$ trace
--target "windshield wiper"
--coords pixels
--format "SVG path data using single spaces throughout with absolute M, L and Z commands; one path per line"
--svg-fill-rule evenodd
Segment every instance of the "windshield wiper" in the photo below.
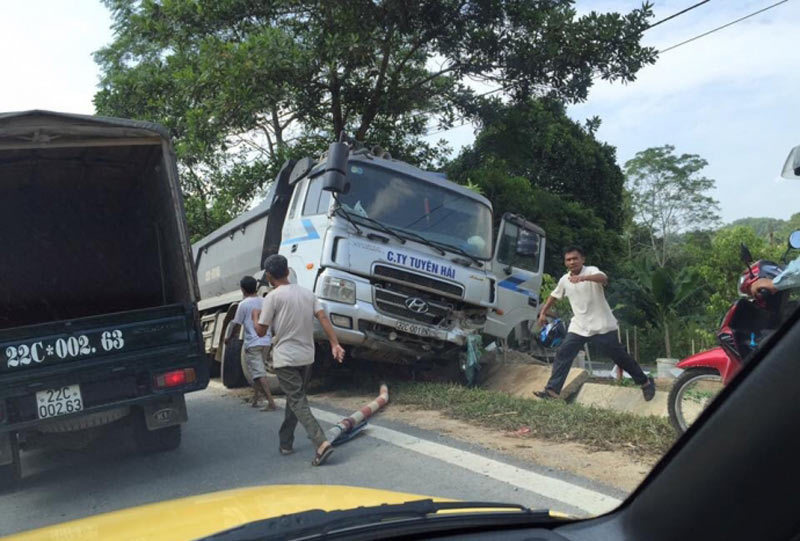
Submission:
M 357 234 L 362 235 L 363 233 L 356 223 L 345 209 L 340 206 L 337 206 L 334 211 L 334 214 L 339 215 L 346 219 L 356 230 Z
M 310 510 L 252 522 L 214 534 L 203 539 L 210 541 L 231 541 L 293 539 L 311 540 L 321 538 L 329 538 L 338 534 L 353 535 L 358 528 L 370 528 L 370 532 L 377 533 L 376 528 L 396 529 L 424 525 L 426 530 L 443 523 L 450 527 L 460 526 L 467 521 L 474 527 L 502 524 L 530 524 L 563 520 L 552 516 L 548 510 L 532 510 L 522 505 L 492 502 L 437 502 L 427 499 L 397 504 L 388 504 L 337 511 Z M 481 510 L 478 514 L 449 513 L 437 515 L 437 511 L 464 511 Z
M 441 247 L 453 251 L 470 259 L 476 263 L 479 267 L 483 267 L 484 262 L 480 259 L 459 247 L 445 243 L 440 242 L 436 241 L 432 241 Z
M 401 235 L 406 237 L 410 240 L 414 240 L 430 247 L 437 251 L 441 255 L 446 255 L 446 252 L 442 248 L 438 246 L 432 241 L 416 233 L 402 229 L 398 228 L 390 228 L 397 233 L 395 234 Z
M 336 210 L 337 213 L 343 216 L 358 229 L 355 223 L 355 219 L 364 220 L 381 231 L 394 237 L 402 243 L 404 244 L 407 240 L 390 228 L 379 221 L 372 218 L 351 213 L 339 205 Z

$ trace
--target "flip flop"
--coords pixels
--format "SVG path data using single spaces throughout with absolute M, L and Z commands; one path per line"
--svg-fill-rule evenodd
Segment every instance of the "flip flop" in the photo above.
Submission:
M 288 449 L 280 448 L 279 446 L 279 450 L 280 454 L 285 456 L 290 455 L 294 453 L 294 450 L 292 449 Z
M 557 396 L 554 396 L 545 390 L 546 391 L 535 391 L 533 394 L 537 397 L 541 399 L 550 400 L 554 400 L 558 398 Z
M 262 407 L 261 406 L 260 411 L 264 412 L 269 411 L 274 411 L 278 408 L 275 406 L 266 405 Z
M 333 452 L 333 447 L 334 446 L 330 445 L 324 449 L 321 453 L 318 452 L 315 456 L 314 460 L 311 462 L 312 466 L 321 466 L 330 456 Z

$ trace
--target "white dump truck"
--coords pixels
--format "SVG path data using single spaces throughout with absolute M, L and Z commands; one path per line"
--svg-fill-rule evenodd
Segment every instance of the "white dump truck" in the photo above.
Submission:
M 505 339 L 514 328 L 537 317 L 546 235 L 541 228 L 514 214 L 502 216 L 494 243 L 492 203 L 474 191 L 445 179 L 441 174 L 425 171 L 396 159 L 380 149 L 367 150 L 355 144 L 334 143 L 319 160 L 286 161 L 262 202 L 192 246 L 201 294 L 200 308 L 206 351 L 213 363 L 220 363 L 225 386 L 243 385 L 246 372 L 241 361 L 241 340 L 224 346 L 224 336 L 241 297 L 238 280 L 249 274 L 262 281 L 261 295 L 267 293 L 262 267 L 266 257 L 277 252 L 287 257 L 291 271 L 290 280 L 316 292 L 350 357 L 382 363 L 457 363 L 469 335 L 484 334 Z M 320 328 L 317 339 L 325 340 Z

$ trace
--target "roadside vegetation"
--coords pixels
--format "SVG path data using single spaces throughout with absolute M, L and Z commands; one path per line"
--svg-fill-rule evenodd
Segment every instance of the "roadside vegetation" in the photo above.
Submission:
M 635 455 L 650 454 L 661 455 L 675 442 L 675 434 L 667 419 L 654 416 L 647 417 L 587 407 L 558 400 L 548 401 L 520 398 L 501 392 L 444 383 L 403 381 L 394 380 L 389 382 L 390 404 L 417 406 L 421 409 L 437 410 L 452 418 L 503 432 L 518 432 L 521 438 L 528 436 L 560 442 L 580 443 L 597 450 L 622 450 Z M 335 384 L 331 390 L 344 395 L 371 393 L 377 389 L 377 380 L 373 383 L 362 379 L 359 383 Z

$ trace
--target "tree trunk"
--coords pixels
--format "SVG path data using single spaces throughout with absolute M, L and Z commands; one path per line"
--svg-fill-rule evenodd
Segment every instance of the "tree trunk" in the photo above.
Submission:
M 668 323 L 666 316 L 663 320 L 664 333 L 665 347 L 666 358 L 672 358 L 671 351 L 670 336 Z

